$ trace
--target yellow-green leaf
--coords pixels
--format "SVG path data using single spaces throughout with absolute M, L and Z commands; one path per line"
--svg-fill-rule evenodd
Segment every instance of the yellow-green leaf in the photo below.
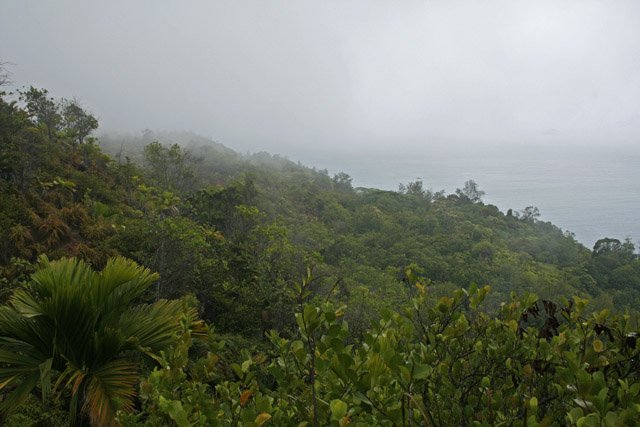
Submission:
M 513 333 L 517 332 L 518 328 L 518 323 L 514 320 L 513 319 L 509 321 L 509 327 Z
M 595 352 L 599 353 L 599 352 L 603 351 L 604 347 L 604 346 L 601 340 L 595 340 L 593 343 L 593 347 Z
M 337 419 L 342 419 L 346 415 L 347 409 L 347 404 L 339 399 L 335 399 L 330 402 L 330 409 L 333 416 Z
M 271 418 L 271 415 L 265 413 L 261 413 L 255 418 L 254 422 L 259 426 L 261 426 L 267 421 Z

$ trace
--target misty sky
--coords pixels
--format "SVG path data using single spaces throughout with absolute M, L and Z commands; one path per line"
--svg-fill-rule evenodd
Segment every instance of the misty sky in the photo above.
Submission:
M 63 1 L 3 0 L 0 10 L 0 61 L 7 61 L 16 87 L 29 84 L 48 89 L 55 97 L 80 97 L 86 107 L 99 117 L 103 130 L 138 131 L 142 129 L 193 130 L 236 149 L 282 153 L 304 147 L 333 149 L 381 147 L 403 149 L 455 143 L 564 144 L 633 144 L 640 141 L 640 1 L 515 1 L 344 1 L 132 1 Z

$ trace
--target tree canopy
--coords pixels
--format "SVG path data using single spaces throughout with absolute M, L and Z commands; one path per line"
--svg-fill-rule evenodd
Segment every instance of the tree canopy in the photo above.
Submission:
M 329 174 L 264 152 L 243 155 L 192 133 L 144 133 L 138 137 L 92 135 L 99 123 L 76 101 L 55 100 L 45 89 L 28 88 L 15 100 L 0 96 L 0 299 L 4 304 L 0 311 L 0 391 L 8 426 L 44 418 L 51 425 L 67 423 L 46 415 L 69 407 L 100 425 L 116 419 L 125 426 L 146 423 L 188 425 L 290 423 L 359 424 L 486 424 L 535 425 L 624 422 L 633 418 L 638 394 L 635 337 L 640 299 L 640 261 L 631 240 L 601 239 L 591 251 L 554 225 L 541 220 L 539 210 L 532 206 L 505 213 L 481 200 L 485 192 L 471 179 L 453 194 L 431 190 L 420 180 L 401 185 L 398 192 L 355 187 L 348 173 Z M 204 344 L 192 338 L 213 335 L 196 320 L 196 315 L 217 329 L 218 337 Z

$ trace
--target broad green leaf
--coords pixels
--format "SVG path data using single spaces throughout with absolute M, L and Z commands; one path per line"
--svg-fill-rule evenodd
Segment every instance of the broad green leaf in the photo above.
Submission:
M 330 401 L 330 409 L 332 414 L 335 419 L 342 419 L 346 415 L 347 411 L 348 408 L 346 403 L 341 400 L 337 399 Z

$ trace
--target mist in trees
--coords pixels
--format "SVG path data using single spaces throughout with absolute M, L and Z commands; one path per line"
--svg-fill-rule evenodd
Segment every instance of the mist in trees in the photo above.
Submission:
M 297 388 L 310 381 L 310 369 L 316 369 L 317 391 L 333 402 L 333 378 L 325 368 L 334 363 L 351 370 L 350 358 L 359 357 L 363 367 L 375 360 L 352 352 L 344 343 L 367 343 L 394 319 L 405 342 L 418 345 L 406 322 L 419 319 L 433 349 L 459 339 L 470 363 L 489 363 L 477 346 L 494 345 L 490 338 L 478 345 L 476 333 L 490 336 L 483 319 L 490 313 L 502 313 L 494 332 L 517 343 L 507 355 L 519 361 L 524 336 L 538 337 L 530 343 L 537 350 L 538 338 L 561 340 L 553 327 L 537 330 L 545 337 L 518 332 L 530 326 L 519 309 L 534 317 L 537 298 L 548 301 L 536 309 L 584 310 L 586 297 L 599 317 L 594 327 L 616 328 L 603 320 L 611 313 L 629 313 L 626 322 L 638 318 L 640 264 L 633 242 L 608 238 L 598 240 L 592 252 L 553 224 L 541 220 L 539 210 L 532 206 L 506 213 L 483 201 L 484 191 L 471 179 L 453 194 L 427 189 L 421 179 L 400 185 L 398 192 L 354 187 L 351 175 L 341 172 L 333 175 L 264 152 L 242 155 L 214 142 L 200 147 L 192 134 L 180 134 L 188 144 L 166 141 L 166 135 L 147 132 L 133 141 L 125 155 L 120 148 L 130 140 L 116 135 L 103 144 L 93 137 L 97 124 L 79 103 L 54 99 L 46 90 L 31 88 L 16 101 L 0 101 L 0 297 L 4 302 L 32 287 L 31 274 L 39 269 L 38 259 L 79 260 L 101 272 L 114 256 L 126 257 L 160 274 L 156 281 L 136 297 L 147 308 L 167 298 L 182 300 L 173 306 L 193 309 L 230 343 L 227 351 L 213 337 L 208 351 L 188 337 L 194 332 L 183 321 L 174 340 L 155 361 L 180 376 L 189 374 L 207 397 L 207 384 L 228 384 L 233 408 L 213 411 L 224 418 L 268 416 L 283 421 L 309 418 L 265 403 L 278 394 L 272 387 L 282 373 L 278 360 L 298 363 L 299 369 L 280 384 L 283 389 L 304 394 L 316 388 Z M 163 371 L 140 365 L 144 377 L 138 409 L 157 420 L 194 417 L 201 412 L 168 412 L 153 403 L 168 398 L 168 390 L 154 382 Z M 605 329 L 592 329 L 586 342 L 598 357 L 607 346 L 612 361 L 631 348 L 621 341 L 607 340 Z M 245 394 L 245 405 L 236 404 L 255 378 L 252 364 L 273 363 L 268 372 L 274 378 L 252 389 L 262 412 L 250 412 L 253 402 Z M 48 388 L 38 361 L 32 377 L 2 383 L 12 394 L 20 385 Z M 481 294 L 483 310 L 473 317 L 475 332 L 470 333 L 461 316 L 467 316 L 468 296 Z M 383 356 L 389 374 L 403 376 L 394 360 L 419 357 L 409 348 L 397 348 L 397 356 Z M 24 402 L 34 418 L 46 417 L 35 393 Z M 334 410 L 317 408 L 318 419 L 347 415 L 342 404 L 334 403 Z M 70 394 L 51 404 L 63 420 L 63 407 L 75 407 Z M 544 402 L 545 411 L 564 416 L 574 408 Z M 584 321 L 577 315 L 563 331 L 573 335 Z M 181 384 L 173 406 L 186 405 Z M 13 363 L 24 356 L 17 347 L 8 358 Z M 437 368 L 424 359 L 419 372 Z M 512 374 L 527 377 L 521 362 Z M 433 393 L 461 390 L 450 384 Z M 565 381 L 541 372 L 543 381 Z M 366 410 L 349 415 L 377 418 Z M 318 365 L 305 359 L 317 350 Z M 387 419 L 401 418 L 402 410 L 397 408 Z M 11 336 L 0 324 L 0 340 Z M 463 419 L 467 414 L 449 413 L 450 419 Z M 295 403 L 280 395 L 279 400 L 303 410 Z M 398 401 L 396 391 L 383 398 Z M 475 378 L 466 373 L 455 381 Z M 229 361 L 218 365 L 213 356 Z M 355 409 L 365 400 L 349 403 Z

